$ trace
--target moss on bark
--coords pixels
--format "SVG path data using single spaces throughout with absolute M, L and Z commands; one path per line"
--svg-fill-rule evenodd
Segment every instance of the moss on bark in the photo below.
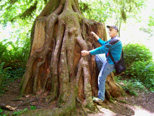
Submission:
M 31 51 L 27 65 L 26 71 L 23 77 L 21 85 L 21 95 L 32 94 L 36 94 L 39 92 L 44 92 L 49 91 L 48 102 L 55 100 L 58 104 L 52 109 L 41 109 L 34 111 L 29 111 L 22 114 L 23 115 L 67 115 L 67 116 L 71 114 L 71 112 L 76 112 L 77 104 L 80 103 L 84 107 L 88 108 L 91 110 L 95 110 L 94 104 L 92 100 L 92 96 L 97 96 L 98 87 L 97 86 L 97 81 L 98 71 L 96 65 L 94 56 L 81 57 L 80 50 L 89 50 L 94 48 L 94 46 L 98 47 L 100 46 L 89 33 L 92 31 L 96 32 L 102 39 L 106 40 L 106 33 L 104 25 L 101 23 L 86 19 L 81 15 L 78 4 L 78 0 L 50 0 L 40 15 L 36 18 L 32 32 L 32 39 Z M 115 97 L 121 94 L 119 87 L 116 85 L 115 81 L 107 82 L 107 92 L 110 95 Z M 107 77 L 112 80 L 112 76 Z M 115 94 L 114 90 L 115 90 L 119 93 Z M 114 92 L 114 94 L 111 93 Z

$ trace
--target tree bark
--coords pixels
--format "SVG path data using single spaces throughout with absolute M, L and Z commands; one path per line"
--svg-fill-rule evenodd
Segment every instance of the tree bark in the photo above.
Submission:
M 44 109 L 33 111 L 26 112 L 25 116 L 26 115 L 63 115 L 70 115 L 75 111 L 77 107 L 77 103 L 79 103 L 84 107 L 94 111 L 95 107 L 92 100 L 92 96 L 97 96 L 98 89 L 97 80 L 98 72 L 95 61 L 95 56 L 81 57 L 81 50 L 90 50 L 94 48 L 94 46 L 98 47 L 100 46 L 90 34 L 91 31 L 93 31 L 99 35 L 102 39 L 106 40 L 106 32 L 104 24 L 91 20 L 85 19 L 82 15 L 79 9 L 78 0 L 50 0 L 44 9 L 36 19 L 34 25 L 32 29 L 31 44 L 31 49 L 29 59 L 27 63 L 27 67 L 21 83 L 21 95 L 32 94 L 36 94 L 42 92 L 48 92 L 48 102 L 56 101 L 57 105 L 52 109 Z M 119 86 L 115 83 L 113 75 L 109 75 L 106 84 L 106 88 L 107 98 L 113 97 L 117 97 L 121 95 L 121 90 Z

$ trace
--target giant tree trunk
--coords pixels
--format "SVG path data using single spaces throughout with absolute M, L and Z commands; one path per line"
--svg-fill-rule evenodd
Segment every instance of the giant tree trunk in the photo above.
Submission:
M 102 38 L 106 41 L 106 33 L 104 25 L 101 23 L 90 20 L 84 18 L 80 12 L 78 4 L 78 0 L 50 0 L 44 9 L 39 16 L 35 19 L 34 25 L 32 29 L 31 43 L 31 50 L 26 70 L 21 85 L 21 95 L 32 94 L 36 94 L 39 92 L 48 92 L 48 102 L 56 101 L 57 105 L 52 109 L 46 109 L 33 111 L 33 115 L 68 115 L 75 111 L 78 102 L 83 106 L 91 110 L 95 110 L 94 104 L 92 100 L 92 96 L 97 96 L 98 89 L 97 84 L 97 80 L 98 72 L 95 61 L 95 56 L 81 57 L 81 50 L 90 50 L 94 48 L 94 46 L 100 46 L 90 34 L 91 30 L 95 32 Z M 109 75 L 106 84 L 106 88 L 107 98 L 120 96 L 121 90 L 114 80 L 112 75 Z

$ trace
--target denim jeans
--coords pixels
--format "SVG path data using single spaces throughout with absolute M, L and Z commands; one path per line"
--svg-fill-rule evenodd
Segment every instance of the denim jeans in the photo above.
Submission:
M 99 71 L 98 82 L 98 89 L 99 87 L 98 94 L 98 98 L 100 98 L 102 100 L 106 99 L 105 98 L 105 82 L 107 77 L 114 69 L 114 65 L 108 63 L 106 58 L 105 55 L 106 54 L 97 54 L 96 56 L 95 54 L 95 59 L 98 69 L 100 72 Z

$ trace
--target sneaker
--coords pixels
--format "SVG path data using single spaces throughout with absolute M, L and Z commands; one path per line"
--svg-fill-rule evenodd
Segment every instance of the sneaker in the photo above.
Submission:
M 97 97 L 93 97 L 93 101 L 96 103 L 101 104 L 103 103 L 103 99 L 102 101 L 101 99 Z

